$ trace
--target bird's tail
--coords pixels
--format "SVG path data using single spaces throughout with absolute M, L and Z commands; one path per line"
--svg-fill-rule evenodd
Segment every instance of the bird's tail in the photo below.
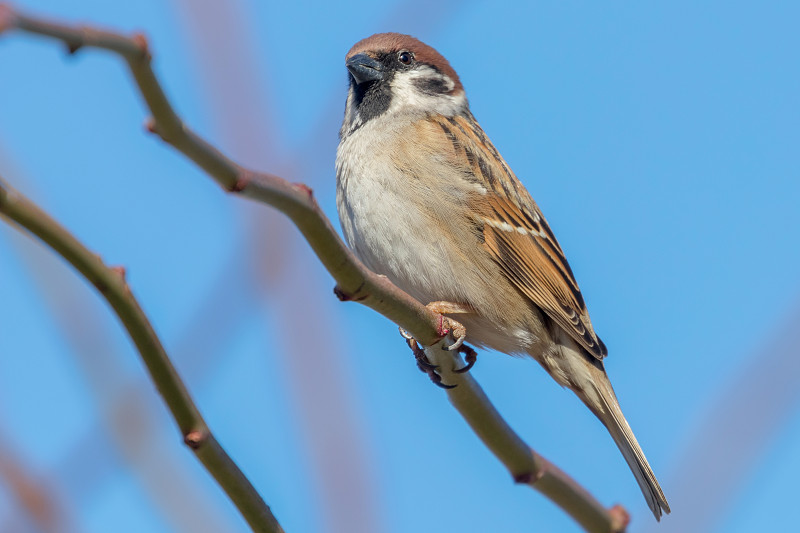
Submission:
M 644 454 L 622 412 L 610 382 L 603 369 L 592 367 L 594 375 L 590 385 L 597 392 L 596 396 L 578 392 L 579 396 L 595 413 L 608 430 L 624 457 L 636 479 L 646 500 L 656 519 L 660 520 L 663 512 L 670 513 L 669 505 L 661 488 Z

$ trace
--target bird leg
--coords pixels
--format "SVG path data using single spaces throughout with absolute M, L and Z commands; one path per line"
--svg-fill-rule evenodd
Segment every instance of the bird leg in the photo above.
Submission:
M 466 329 L 462 324 L 455 320 L 443 315 L 448 314 L 465 314 L 475 312 L 469 305 L 443 301 L 435 301 L 430 303 L 426 307 L 431 311 L 440 315 L 440 319 L 438 332 L 442 337 L 451 333 L 455 340 L 453 344 L 442 348 L 450 351 L 459 350 L 466 337 Z
M 469 371 L 477 361 L 477 352 L 471 347 L 463 343 L 466 336 L 466 328 L 460 323 L 444 315 L 445 313 L 452 314 L 462 314 L 474 312 L 470 306 L 461 304 L 444 301 L 436 301 L 428 304 L 427 308 L 440 316 L 438 332 L 442 337 L 452 334 L 455 339 L 455 343 L 442 348 L 449 351 L 457 351 L 465 356 L 466 365 L 459 369 L 453 369 L 454 373 L 463 373 Z M 400 326 L 399 331 L 413 352 L 418 368 L 429 376 L 432 382 L 441 388 L 450 389 L 456 386 L 442 383 L 442 378 L 436 371 L 439 367 L 431 363 L 424 351 L 410 333 Z
M 434 312 L 440 315 L 439 334 L 444 336 L 452 332 L 457 341 L 444 349 L 451 351 L 455 350 L 464 355 L 466 363 L 464 367 L 452 370 L 455 373 L 465 373 L 473 367 L 477 359 L 477 352 L 471 347 L 463 343 L 467 331 L 462 324 L 443 315 L 443 313 L 455 314 L 472 312 L 471 308 L 449 302 L 431 302 L 427 307 Z M 447 390 L 456 386 L 443 384 L 441 376 L 436 371 L 439 367 L 431 363 L 424 351 L 409 332 L 400 327 L 399 331 L 414 354 L 418 368 L 429 376 L 433 383 Z

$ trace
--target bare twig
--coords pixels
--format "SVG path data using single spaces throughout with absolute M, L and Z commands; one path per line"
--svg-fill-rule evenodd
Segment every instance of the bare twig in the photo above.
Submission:
M 315 201 L 311 189 L 302 184 L 293 184 L 275 175 L 256 172 L 243 168 L 228 158 L 184 125 L 171 106 L 151 67 L 151 57 L 145 37 L 138 33 L 132 37 L 85 27 L 74 27 L 45 21 L 20 14 L 5 4 L 0 4 L 0 31 L 16 29 L 61 40 L 73 54 L 83 47 L 94 47 L 115 52 L 125 59 L 153 118 L 148 121 L 147 128 L 188 157 L 209 174 L 224 190 L 273 206 L 288 216 L 300 230 L 323 264 L 337 281 L 339 298 L 346 300 L 355 300 L 374 309 L 404 328 L 423 344 L 432 345 L 442 337 L 437 332 L 438 316 L 384 278 L 369 271 L 347 248 Z
M 489 449 L 501 459 L 516 483 L 525 484 L 543 493 L 570 515 L 588 531 L 624 531 L 629 521 L 628 513 L 619 505 L 609 510 L 596 501 L 592 495 L 556 466 L 530 448 L 510 427 L 494 407 L 470 372 L 457 372 L 453 370 L 464 368 L 465 364 L 459 352 L 442 349 L 449 342 L 447 338 L 438 344 L 424 348 L 429 361 L 436 366 L 443 383 L 450 387 L 446 389 L 449 401 L 461 414 L 470 413 L 465 418 L 473 430 Z
M 337 282 L 336 293 L 340 299 L 357 301 L 377 311 L 405 329 L 422 344 L 441 346 L 443 339 L 440 317 L 382 277 L 371 272 L 348 250 L 313 198 L 312 190 L 302 184 L 293 184 L 275 175 L 256 172 L 240 167 L 185 126 L 171 107 L 150 65 L 151 56 L 144 36 L 125 37 L 116 33 L 46 22 L 20 14 L 0 4 L 0 30 L 15 29 L 59 39 L 73 52 L 86 45 L 115 52 L 125 59 L 153 118 L 148 121 L 148 128 L 203 168 L 225 190 L 273 206 L 289 217 L 302 233 L 322 263 Z M 589 532 L 618 532 L 625 529 L 627 514 L 619 507 L 608 510 L 572 479 L 531 450 L 513 431 L 496 411 L 472 377 L 443 370 L 448 382 L 460 385 L 450 392 L 450 400 L 482 440 L 505 465 L 517 481 L 531 485 L 559 505 Z M 445 356 L 452 359 L 441 367 L 454 369 L 456 356 L 438 354 L 444 350 L 429 348 L 435 361 Z
M 157 336 L 126 282 L 123 267 L 107 267 L 100 258 L 91 252 L 47 214 L 0 179 L 0 214 L 34 234 L 75 267 L 100 292 L 117 314 L 137 348 L 157 388 L 167 405 L 187 444 L 226 492 L 254 531 L 274 533 L 283 531 L 268 507 L 244 475 L 216 440 L 195 405 L 188 391 L 174 368 Z
M 152 386 L 146 375 L 137 374 L 133 380 L 125 374 L 120 356 L 122 349 L 110 328 L 100 326 L 115 319 L 104 315 L 107 311 L 93 299 L 95 295 L 86 292 L 84 280 L 63 268 L 63 263 L 39 243 L 22 234 L 9 234 L 9 250 L 19 255 L 24 270 L 32 279 L 46 304 L 60 333 L 60 344 L 75 360 L 83 375 L 87 391 L 93 396 L 99 417 L 84 427 L 83 434 L 59 451 L 59 459 L 41 475 L 57 487 L 68 487 L 65 506 L 74 508 L 101 492 L 114 471 L 125 465 L 141 484 L 150 503 L 159 510 L 172 530 L 199 533 L 231 530 L 232 515 L 222 517 L 221 506 L 228 504 L 218 498 L 218 493 L 194 482 L 193 464 L 174 460 L 182 450 L 163 446 L 164 436 L 172 427 L 163 425 L 157 397 L 152 396 Z M 0 148 L 0 168 L 9 165 L 15 167 L 11 157 Z M 75 465 L 85 465 L 87 461 L 75 460 L 78 456 L 91 459 L 93 476 Z M 0 522 L 0 531 L 19 531 L 13 524 Z M 61 533 L 75 529 L 55 527 Z M 197 382 L 184 374 L 184 379 L 193 383 Z M 110 443 L 115 445 L 112 452 L 107 449 Z M 59 527 L 65 521 L 58 516 Z

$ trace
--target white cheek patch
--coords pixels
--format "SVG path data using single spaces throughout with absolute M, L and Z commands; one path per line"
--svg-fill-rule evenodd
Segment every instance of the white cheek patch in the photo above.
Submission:
M 391 83 L 392 91 L 392 101 L 389 111 L 394 112 L 416 110 L 423 112 L 434 112 L 450 116 L 458 113 L 467 104 L 463 91 L 459 91 L 455 94 L 441 93 L 430 94 L 419 89 L 417 82 L 421 80 L 433 80 L 442 82 L 449 92 L 455 86 L 452 79 L 427 66 L 424 66 L 413 70 L 396 73 Z

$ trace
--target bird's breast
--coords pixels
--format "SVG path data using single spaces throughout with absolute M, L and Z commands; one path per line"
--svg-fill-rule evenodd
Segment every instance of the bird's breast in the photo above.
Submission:
M 465 304 L 476 311 L 471 315 L 455 317 L 467 324 L 469 341 L 508 353 L 523 352 L 546 338 L 541 329 L 541 316 L 511 284 L 483 245 L 480 232 L 470 217 L 466 201 L 470 194 L 480 194 L 471 181 L 465 180 L 459 169 L 450 166 L 435 142 L 420 146 L 420 140 L 409 141 L 419 126 L 411 123 L 407 128 L 387 132 L 368 123 L 341 141 L 337 153 L 337 206 L 345 239 L 357 256 L 373 271 L 386 276 L 396 285 L 423 303 L 443 301 Z
M 401 288 L 423 302 L 453 298 L 459 291 L 454 270 L 459 261 L 463 262 L 463 254 L 454 243 L 444 239 L 448 234 L 430 203 L 436 201 L 434 190 L 429 192 L 429 198 L 421 198 L 419 181 L 425 177 L 415 175 L 395 156 L 402 147 L 398 135 L 377 133 L 368 124 L 341 142 L 337 154 L 337 206 L 345 239 L 356 254 L 371 270 L 384 275 Z M 446 196 L 437 201 L 448 202 Z

